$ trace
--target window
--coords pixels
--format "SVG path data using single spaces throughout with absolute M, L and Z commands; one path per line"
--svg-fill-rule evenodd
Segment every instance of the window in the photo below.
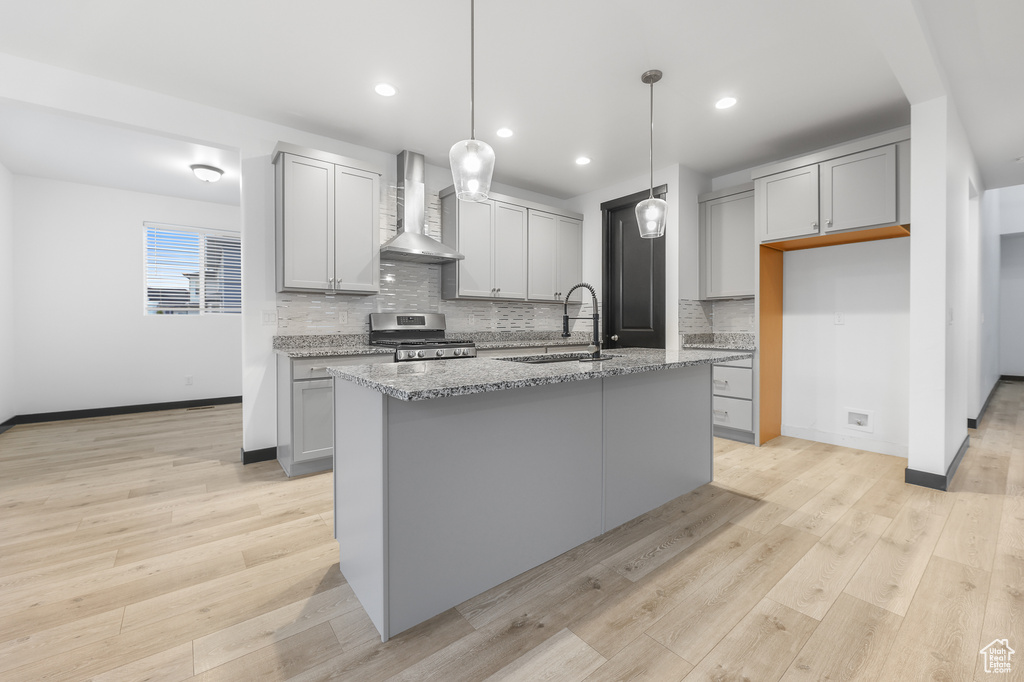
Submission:
M 168 225 L 145 222 L 145 267 L 145 314 L 182 314 L 241 313 L 241 285 L 240 238 L 235 234 L 216 230 Z

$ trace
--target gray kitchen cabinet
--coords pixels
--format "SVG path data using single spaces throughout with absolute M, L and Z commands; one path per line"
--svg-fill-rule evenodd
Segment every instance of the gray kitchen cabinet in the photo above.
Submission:
M 804 157 L 776 163 L 754 170 L 755 220 L 758 241 L 767 242 L 852 230 L 910 223 L 909 188 L 910 154 L 909 128 L 902 128 L 813 153 Z
M 357 161 L 331 154 L 282 144 L 275 150 L 277 291 L 314 291 L 330 293 L 370 294 L 379 292 L 379 223 L 380 173 Z
M 713 365 L 712 371 L 712 410 L 713 430 L 714 436 L 749 443 L 754 443 L 753 423 L 756 400 L 753 392 L 754 380 L 752 362 L 752 357 Z
M 818 204 L 819 182 L 819 170 L 817 164 L 794 169 L 755 180 L 755 197 L 756 201 L 755 220 L 760 227 L 761 241 L 766 241 L 815 235 L 819 233 L 819 208 Z
M 393 361 L 392 353 L 383 354 L 297 358 L 278 355 L 278 377 L 277 460 L 289 477 L 330 470 L 333 466 L 334 444 L 334 394 L 333 379 L 326 370 L 327 365 L 340 365 L 388 363 Z
M 896 222 L 896 145 L 883 147 L 849 155 L 820 164 L 821 216 L 825 232 L 836 231 L 876 225 L 892 224 Z
M 479 298 L 525 300 L 527 288 L 527 210 L 519 206 L 491 199 L 480 202 L 459 201 L 453 193 L 441 197 L 442 223 L 442 241 L 462 253 L 465 259 L 442 265 L 442 293 L 444 298 Z
M 713 198 L 702 199 L 700 204 L 701 236 L 703 243 L 703 298 L 719 298 L 753 296 L 755 292 L 755 280 L 754 276 L 756 251 L 754 190 L 740 188 L 741 191 L 724 194 L 716 191 Z
M 543 301 L 562 302 L 569 288 L 582 281 L 582 220 L 531 209 L 528 218 L 528 298 L 533 301 Z M 582 294 L 578 291 L 573 293 L 571 302 L 580 302 Z
M 520 198 L 493 193 L 484 202 L 464 202 L 457 199 L 453 187 L 439 192 L 441 207 L 442 242 L 463 254 L 463 260 L 441 264 L 441 294 L 444 299 L 525 300 L 560 302 L 565 291 L 582 279 L 582 216 Z

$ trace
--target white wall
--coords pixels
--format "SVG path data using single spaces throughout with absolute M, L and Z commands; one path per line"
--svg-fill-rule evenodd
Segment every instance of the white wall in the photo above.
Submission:
M 13 196 L 13 176 L 0 164 L 0 424 L 17 414 L 17 387 L 15 381 L 14 369 L 16 365 L 15 344 L 15 335 L 16 321 L 14 315 L 14 263 Z
M 1000 308 L 999 312 L 1000 350 L 999 370 L 1001 374 L 1013 376 L 1024 376 L 1024 233 L 1002 236 L 1000 268 Z
M 1000 234 L 1011 234 L 1024 232 L 1024 185 L 996 189 L 1000 210 Z
M 999 213 L 993 211 L 992 191 L 987 191 L 981 196 L 978 208 L 980 213 L 977 217 L 979 221 L 978 288 L 977 304 L 978 308 L 975 331 L 977 357 L 975 363 L 977 371 L 973 401 L 968 406 L 969 418 L 977 419 L 984 405 L 1000 378 L 1000 256 L 1001 246 Z
M 907 453 L 910 238 L 880 241 L 787 252 L 785 256 L 784 285 L 782 434 L 904 457 Z M 872 412 L 869 433 L 848 426 L 847 409 Z M 836 313 L 843 315 L 843 325 L 836 324 Z
M 144 316 L 143 221 L 149 221 L 238 231 L 240 218 L 237 207 L 15 175 L 14 237 L 16 297 L 18 414 L 25 414 L 241 395 L 241 320 L 239 315 L 169 316 Z M 193 385 L 185 385 L 185 375 L 193 376 Z

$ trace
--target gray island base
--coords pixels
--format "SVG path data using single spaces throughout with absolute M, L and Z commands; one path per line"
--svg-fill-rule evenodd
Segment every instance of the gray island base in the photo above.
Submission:
M 449 360 L 330 368 L 335 377 L 335 532 L 340 546 L 340 569 L 384 640 L 712 480 L 711 363 L 746 355 L 728 352 L 615 349 L 617 357 L 599 362 L 528 365 L 496 359 Z

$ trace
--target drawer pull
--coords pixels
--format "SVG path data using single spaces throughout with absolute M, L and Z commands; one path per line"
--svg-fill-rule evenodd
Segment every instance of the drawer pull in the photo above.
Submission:
M 723 385 L 727 386 L 730 382 L 728 380 L 720 379 L 713 379 L 714 383 Z
M 724 416 L 728 416 L 728 411 L 726 410 L 722 410 L 716 409 L 712 411 L 716 414 L 720 414 Z

